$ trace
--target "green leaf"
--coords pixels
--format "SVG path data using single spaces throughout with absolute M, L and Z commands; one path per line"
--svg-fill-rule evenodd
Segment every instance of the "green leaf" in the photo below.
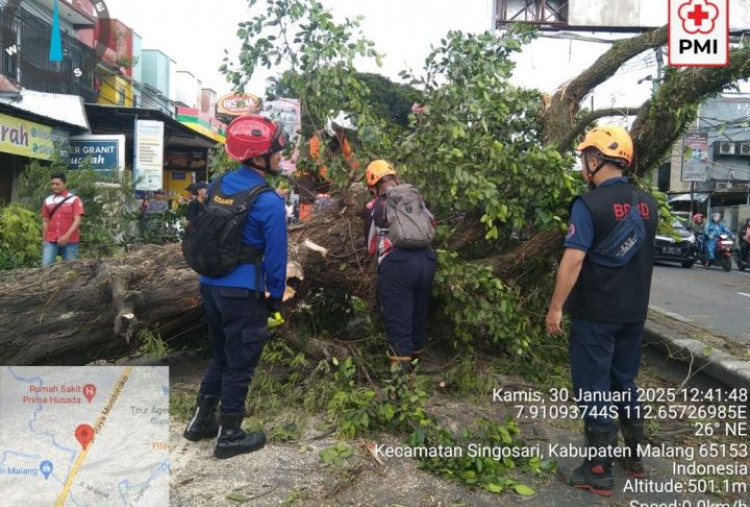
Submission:
M 234 492 L 227 495 L 226 498 L 231 501 L 241 503 L 248 502 L 249 498 L 240 493 L 236 492 Z
M 531 488 L 525 485 L 521 484 L 517 484 L 513 486 L 513 488 L 517 494 L 518 493 L 524 496 L 531 496 L 535 494 L 535 491 Z

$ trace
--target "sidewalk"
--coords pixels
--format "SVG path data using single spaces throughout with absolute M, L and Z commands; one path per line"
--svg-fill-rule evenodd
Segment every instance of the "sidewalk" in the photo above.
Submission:
M 729 388 L 750 388 L 750 348 L 729 337 L 719 335 L 688 322 L 663 313 L 651 307 L 649 313 L 645 333 L 645 343 L 655 346 L 667 352 L 671 357 L 688 365 L 692 373 L 699 371 L 715 382 Z

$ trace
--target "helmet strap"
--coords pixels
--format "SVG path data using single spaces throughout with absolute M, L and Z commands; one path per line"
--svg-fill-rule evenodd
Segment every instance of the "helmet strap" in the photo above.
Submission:
M 243 164 L 249 167 L 263 172 L 267 174 L 274 175 L 279 174 L 271 169 L 271 157 L 276 152 L 271 152 L 261 155 L 265 162 L 265 167 L 260 166 L 254 163 L 253 163 L 252 159 L 248 159 Z
M 589 179 L 590 184 L 593 184 L 593 179 L 596 174 L 601 170 L 608 161 L 602 157 L 597 153 L 596 157 L 599 162 L 596 167 L 592 170 L 589 169 L 588 161 L 588 157 L 594 156 L 592 149 L 588 153 L 584 153 L 584 168 Z
M 618 169 L 623 170 L 620 160 L 602 156 L 601 154 L 596 154 L 597 158 L 599 162 L 596 167 L 592 170 L 588 170 L 588 165 L 586 162 L 585 170 L 589 177 L 590 182 L 593 186 L 593 178 L 605 165 L 609 163 L 615 165 Z
M 267 153 L 262 157 L 264 157 L 266 168 L 263 170 L 268 174 L 273 175 L 277 174 L 276 172 L 271 169 L 271 158 L 273 154 L 274 153 Z

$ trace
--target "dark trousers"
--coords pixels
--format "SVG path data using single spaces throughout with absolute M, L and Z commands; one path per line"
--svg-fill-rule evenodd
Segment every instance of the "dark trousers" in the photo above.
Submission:
M 201 285 L 201 292 L 204 315 L 209 331 L 212 349 L 212 356 L 200 388 L 200 395 L 221 395 L 221 411 L 228 414 L 245 413 L 245 402 L 250 382 L 269 334 L 267 327 L 268 312 L 264 298 L 257 298 L 255 292 L 247 289 L 220 287 Z
M 569 347 L 574 396 L 596 397 L 596 401 L 579 401 L 580 410 L 587 410 L 586 419 L 602 425 L 612 424 L 612 416 L 618 414 L 622 418 L 640 418 L 640 407 L 636 390 L 635 379 L 638 373 L 641 355 L 644 322 L 624 324 L 614 324 L 578 319 L 573 319 Z M 627 393 L 622 401 L 613 401 L 613 393 Z M 617 409 L 615 414 L 612 410 L 613 406 Z
M 421 350 L 425 344 L 425 331 L 428 307 L 437 260 L 433 251 L 429 248 L 421 250 L 407 250 L 395 249 L 380 262 L 377 284 L 378 295 L 386 331 L 387 339 L 393 355 L 401 357 L 411 357 L 413 352 Z

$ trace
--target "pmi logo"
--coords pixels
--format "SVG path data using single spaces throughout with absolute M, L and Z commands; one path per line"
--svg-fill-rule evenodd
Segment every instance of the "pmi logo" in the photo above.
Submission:
M 727 66 L 729 62 L 729 11 L 728 0 L 669 0 L 669 39 L 668 44 L 669 64 L 678 67 L 696 66 L 713 67 Z

